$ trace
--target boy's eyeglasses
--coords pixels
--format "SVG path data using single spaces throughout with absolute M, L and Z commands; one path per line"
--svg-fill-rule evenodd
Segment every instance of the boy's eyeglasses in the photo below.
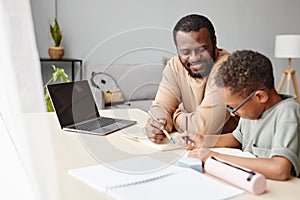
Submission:
M 256 92 L 260 90 L 263 90 L 267 88 L 264 86 L 259 89 L 254 91 L 247 97 L 237 106 L 235 108 L 229 107 L 231 106 L 226 105 L 226 109 L 231 113 L 234 115 L 238 115 L 237 111 L 248 101 L 250 100 L 250 99 L 255 93 Z

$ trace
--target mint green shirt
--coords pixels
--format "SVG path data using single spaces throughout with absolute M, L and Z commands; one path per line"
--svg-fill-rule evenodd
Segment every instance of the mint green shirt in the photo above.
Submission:
M 291 175 L 300 177 L 300 107 L 295 98 L 287 95 L 280 95 L 284 99 L 266 111 L 262 115 L 258 120 L 250 120 L 241 118 L 237 127 L 232 134 L 242 145 L 242 150 L 253 154 L 261 158 L 271 158 L 274 156 L 282 156 L 288 159 L 292 163 L 293 167 Z

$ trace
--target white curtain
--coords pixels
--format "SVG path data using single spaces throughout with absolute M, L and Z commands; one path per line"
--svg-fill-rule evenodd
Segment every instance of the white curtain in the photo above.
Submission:
M 0 156 L 1 160 L 0 169 L 0 199 L 11 200 L 17 199 L 50 200 L 55 200 L 59 199 L 56 167 L 50 133 L 46 127 L 38 134 L 34 135 L 25 129 L 24 120 L 25 113 L 34 112 L 45 112 L 45 107 L 43 97 L 42 83 L 39 59 L 35 38 L 30 4 L 29 0 L 0 0 L 0 72 L 1 76 L 0 81 Z

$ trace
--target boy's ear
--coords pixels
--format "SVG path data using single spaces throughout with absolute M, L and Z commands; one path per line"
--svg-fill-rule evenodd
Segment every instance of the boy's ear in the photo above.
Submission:
M 262 103 L 266 103 L 269 97 L 267 93 L 265 91 L 261 90 L 259 91 L 257 91 L 254 96 L 255 96 L 255 98 L 258 102 Z

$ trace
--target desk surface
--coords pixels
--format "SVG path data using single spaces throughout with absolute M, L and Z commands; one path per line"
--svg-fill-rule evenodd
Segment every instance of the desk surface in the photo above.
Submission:
M 106 136 L 98 136 L 68 132 L 61 130 L 55 113 L 43 113 L 25 114 L 26 129 L 33 134 L 41 134 L 43 129 L 48 128 L 52 136 L 58 173 L 61 196 L 63 200 L 78 200 L 87 199 L 91 200 L 108 199 L 114 199 L 104 192 L 99 191 L 91 187 L 71 176 L 67 174 L 67 170 L 86 166 L 105 163 L 117 160 L 129 158 L 138 155 L 145 155 L 167 162 L 175 162 L 183 152 L 175 151 L 160 152 L 141 143 L 127 139 L 120 135 L 122 131 L 129 132 L 144 127 L 147 117 L 146 113 L 137 109 L 130 110 L 124 109 L 122 110 L 101 110 L 100 113 L 104 116 L 110 116 L 137 120 L 139 124 L 120 131 L 116 132 Z M 284 182 L 268 180 L 266 192 L 264 194 L 256 196 L 246 192 L 245 194 L 232 199 L 281 199 L 299 199 L 300 193 L 300 179 L 296 178 L 292 178 Z

